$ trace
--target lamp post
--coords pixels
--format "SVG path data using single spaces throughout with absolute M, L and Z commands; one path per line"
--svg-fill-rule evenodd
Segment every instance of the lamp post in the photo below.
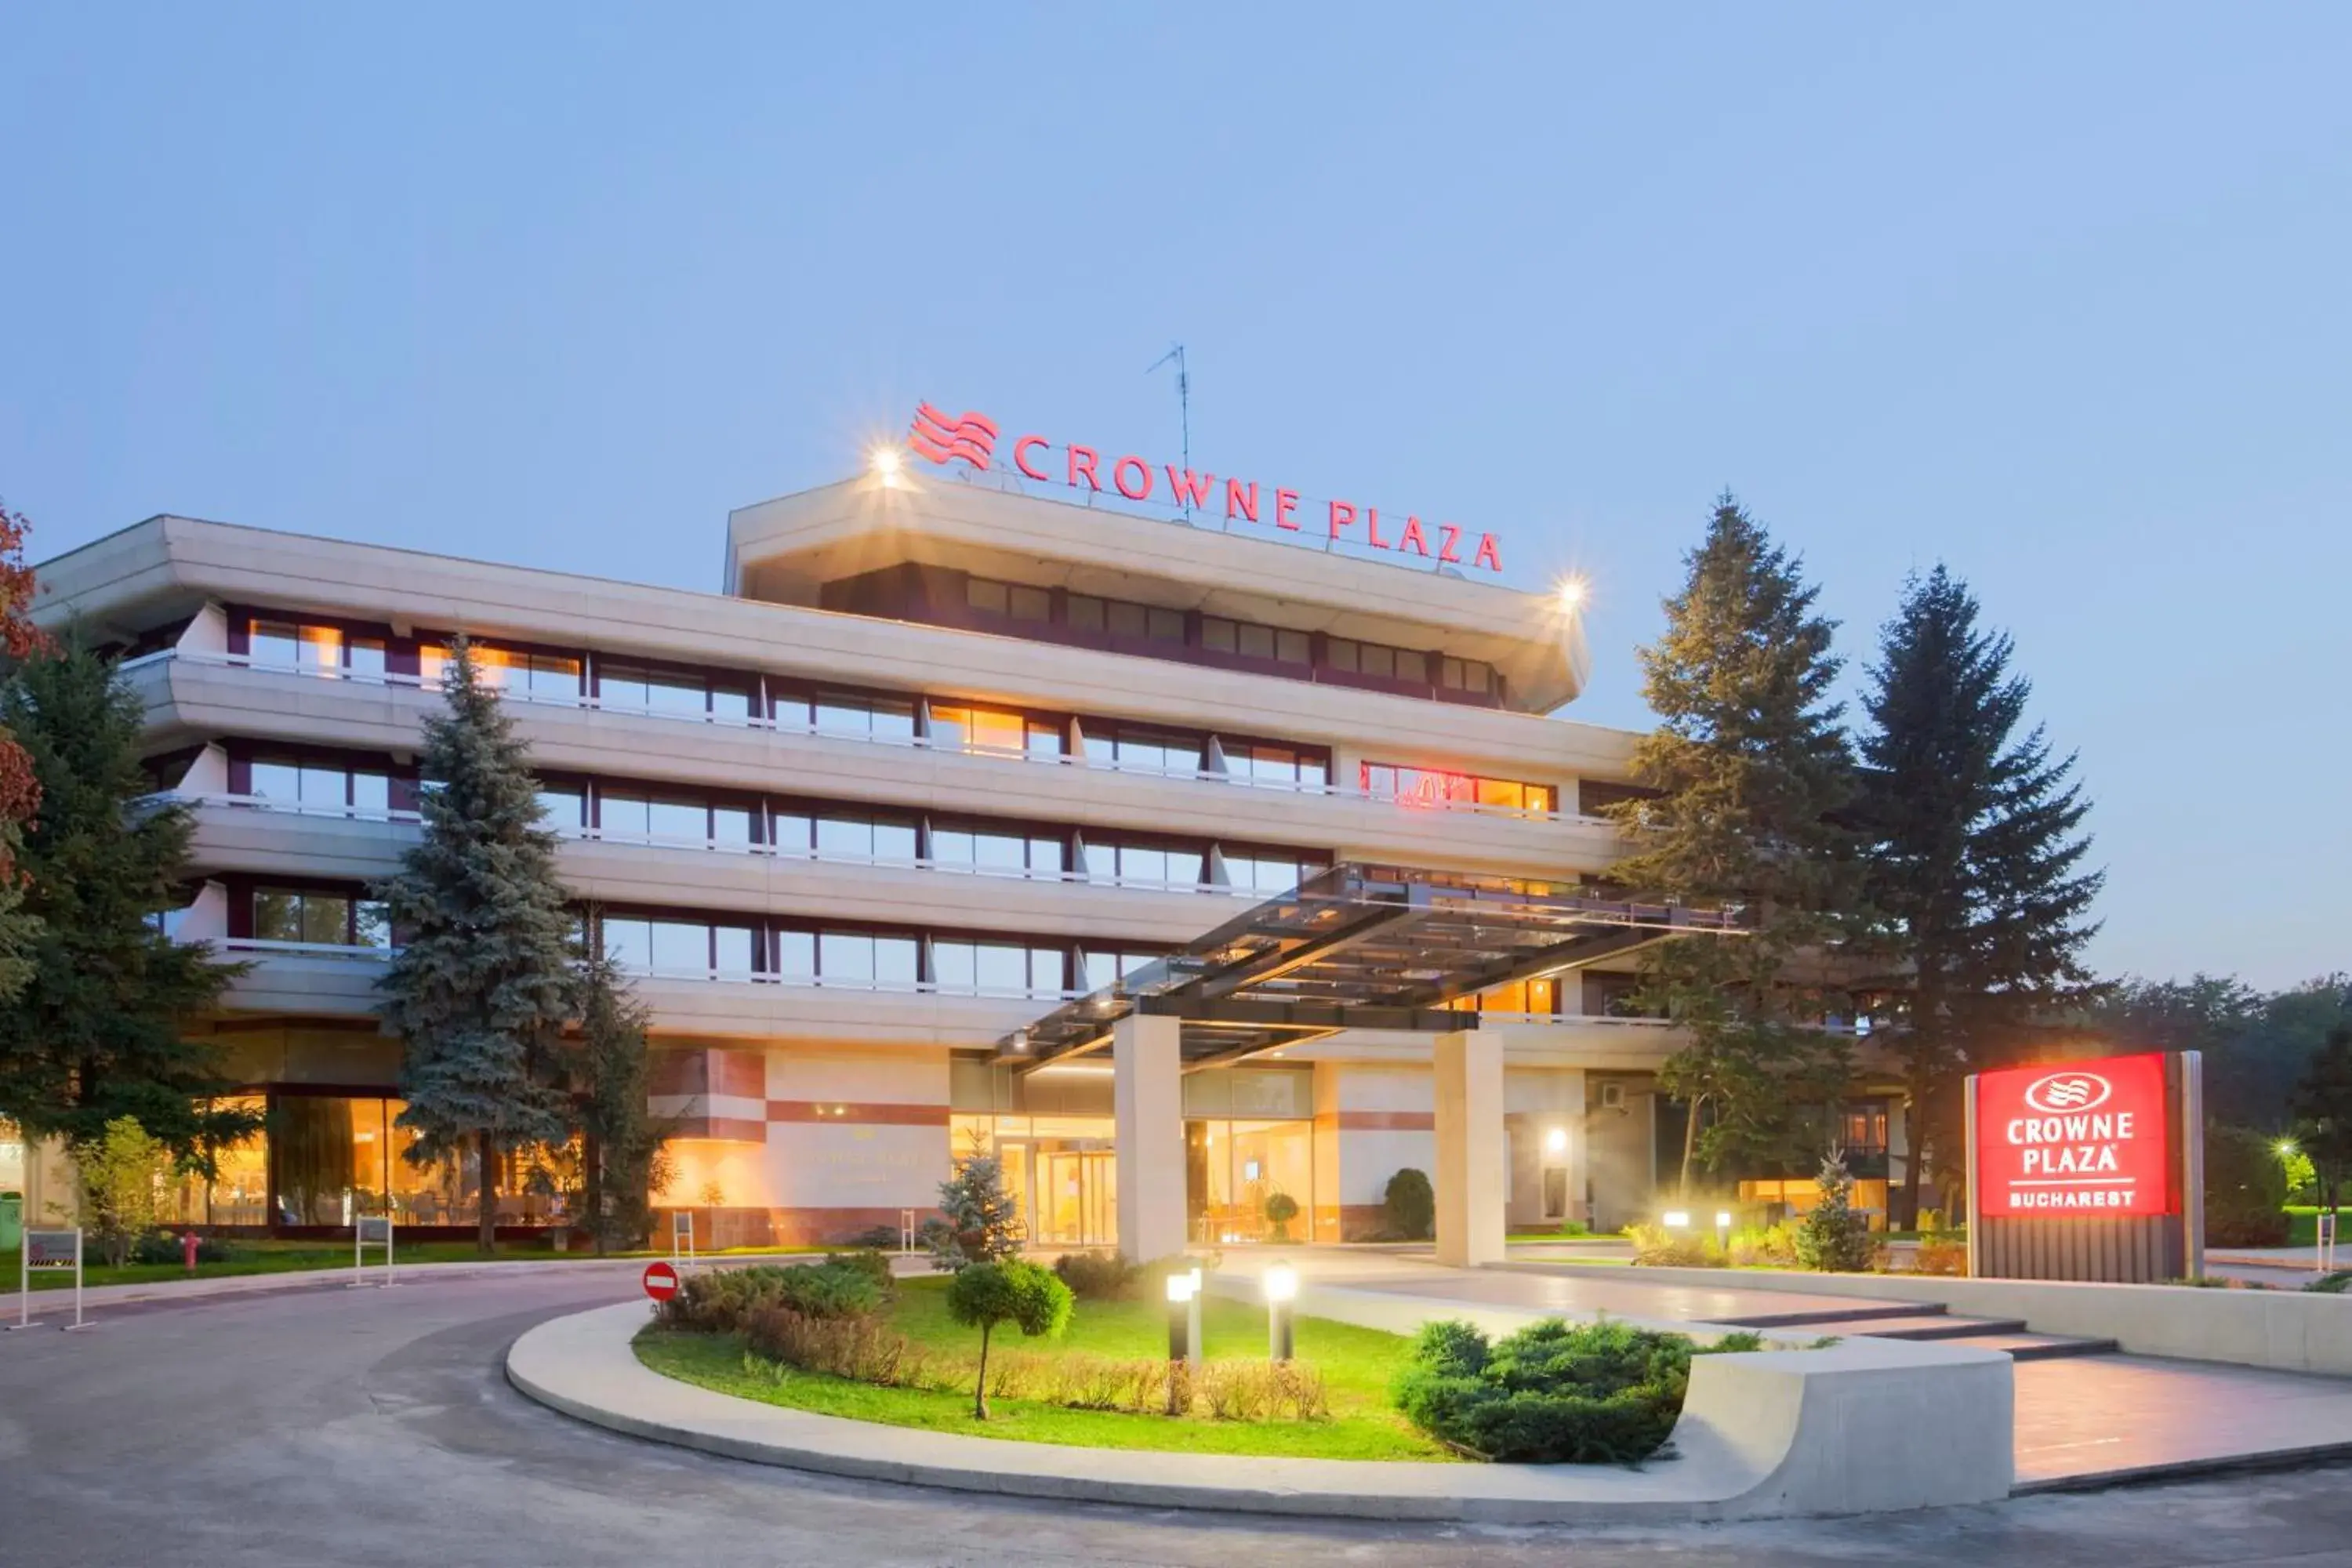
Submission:
M 1195 1352 L 1190 1323 L 1197 1309 L 1194 1274 L 1188 1272 L 1170 1274 L 1165 1279 L 1166 1299 L 1169 1305 L 1167 1326 L 1169 1371 L 1167 1414 L 1172 1416 L 1181 1413 L 1180 1383 L 1177 1368 L 1179 1362 L 1186 1364 L 1188 1372 Z
M 1718 1211 L 1715 1216 L 1715 1222 L 1718 1244 L 1727 1249 L 1728 1242 L 1728 1235 L 1734 1217 L 1729 1211 Z
M 1294 1360 L 1295 1345 L 1292 1304 L 1297 1295 L 1297 1279 L 1296 1269 L 1287 1264 L 1276 1264 L 1266 1268 L 1261 1279 L 1269 1311 L 1269 1359 L 1276 1364 Z
M 1203 1352 L 1202 1303 L 1205 1293 L 1203 1270 L 1197 1263 L 1189 1270 L 1190 1292 L 1187 1298 L 1188 1375 L 1198 1381 Z

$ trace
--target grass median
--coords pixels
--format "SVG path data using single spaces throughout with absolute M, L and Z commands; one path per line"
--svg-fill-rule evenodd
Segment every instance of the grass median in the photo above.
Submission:
M 747 1361 L 741 1337 L 646 1329 L 635 1342 L 639 1361 L 657 1373 L 717 1392 L 816 1414 L 990 1438 L 1126 1449 L 1372 1460 L 1448 1460 L 1454 1456 L 1412 1427 L 1389 1403 L 1389 1380 L 1409 1353 L 1411 1342 L 1397 1335 L 1305 1317 L 1296 1322 L 1296 1355 L 1320 1371 L 1328 1395 L 1329 1418 L 1312 1421 L 1245 1421 L 1078 1409 L 992 1395 L 990 1421 L 973 1419 L 971 1393 L 883 1386 Z M 1087 1354 L 1118 1359 L 1163 1357 L 1167 1348 L 1167 1307 L 1158 1302 L 1083 1300 L 1059 1341 L 1024 1340 L 1009 1329 L 999 1331 L 997 1348 L 1029 1352 Z M 955 1324 L 948 1314 L 943 1278 L 901 1280 L 888 1312 L 889 1326 L 908 1339 L 951 1355 L 977 1352 L 978 1333 Z M 1213 1298 L 1203 1302 L 1203 1354 L 1212 1361 L 1266 1356 L 1266 1311 L 1261 1305 Z

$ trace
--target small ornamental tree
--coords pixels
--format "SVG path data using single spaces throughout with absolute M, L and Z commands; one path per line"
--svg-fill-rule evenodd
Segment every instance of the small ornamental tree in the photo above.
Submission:
M 990 1417 L 987 1401 L 987 1360 L 992 1329 L 1002 1322 L 1014 1322 L 1025 1337 L 1060 1336 L 1073 1313 L 1073 1296 L 1069 1288 L 1052 1269 L 1016 1260 L 971 1263 L 957 1272 L 948 1289 L 948 1310 L 958 1323 L 981 1330 L 982 1341 L 975 1390 L 974 1417 L 984 1422 Z
M 940 1187 L 941 1217 L 926 1223 L 922 1235 L 938 1271 L 959 1272 L 972 1265 L 1016 1258 L 1022 1244 L 1019 1205 L 1003 1185 L 1000 1159 L 975 1147 L 959 1163 L 955 1174 Z
M 109 1121 L 100 1137 L 76 1144 L 75 1154 L 85 1222 L 109 1262 L 119 1267 L 127 1261 L 132 1243 L 159 1224 L 162 1209 L 161 1188 L 171 1166 L 171 1150 L 130 1116 Z
M 1289 1242 L 1288 1226 L 1299 1214 L 1299 1205 L 1296 1198 L 1284 1192 L 1276 1191 L 1268 1194 L 1264 1203 L 1264 1212 L 1271 1229 L 1270 1239 L 1277 1243 Z
M 541 811 L 525 749 L 460 637 L 443 678 L 446 710 L 425 719 L 421 764 L 423 837 L 404 854 L 401 872 L 378 889 L 404 945 L 380 983 L 384 1026 L 404 1042 L 401 1125 L 418 1135 L 404 1156 L 415 1165 L 429 1164 L 472 1147 L 478 1160 L 478 1242 L 486 1256 L 494 1248 L 499 1153 L 567 1138 L 572 1110 L 555 1078 L 561 1030 L 573 1010 L 575 924 L 555 868 L 555 837 L 538 825 Z
M 1823 1159 L 1817 1179 L 1821 1198 L 1803 1218 L 1793 1242 L 1801 1267 L 1818 1271 L 1858 1272 L 1869 1269 L 1874 1250 L 1869 1231 L 1867 1215 L 1852 1207 L 1853 1182 L 1842 1152 L 1833 1152 Z
M 1433 1188 L 1426 1173 L 1416 1168 L 1403 1168 L 1392 1174 L 1384 1190 L 1383 1206 L 1388 1229 L 1401 1239 L 1426 1239 L 1433 1236 L 1435 1213 Z

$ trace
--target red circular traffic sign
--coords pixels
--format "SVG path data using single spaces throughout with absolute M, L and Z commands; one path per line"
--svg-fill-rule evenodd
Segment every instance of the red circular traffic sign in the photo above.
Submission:
M 679 1288 L 679 1279 L 676 1268 L 667 1261 L 655 1261 L 643 1271 L 642 1281 L 645 1293 L 656 1302 L 664 1302 L 674 1297 Z

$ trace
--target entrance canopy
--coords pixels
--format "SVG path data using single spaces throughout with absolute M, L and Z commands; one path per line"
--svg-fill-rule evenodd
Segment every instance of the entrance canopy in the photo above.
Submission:
M 1740 933 L 1738 918 L 1727 911 L 1601 899 L 1575 885 L 1343 862 L 1199 937 L 1183 949 L 1052 1013 L 998 1042 L 998 1060 L 1038 1066 L 1106 1046 L 1117 1020 L 1133 1014 L 1172 1016 L 1181 1020 L 1181 1052 L 1186 1069 L 1219 1065 L 1357 1027 L 1440 1032 L 1475 1028 L 1478 1014 L 1452 1005 L 1486 988 L 1559 973 L 1681 935 Z

